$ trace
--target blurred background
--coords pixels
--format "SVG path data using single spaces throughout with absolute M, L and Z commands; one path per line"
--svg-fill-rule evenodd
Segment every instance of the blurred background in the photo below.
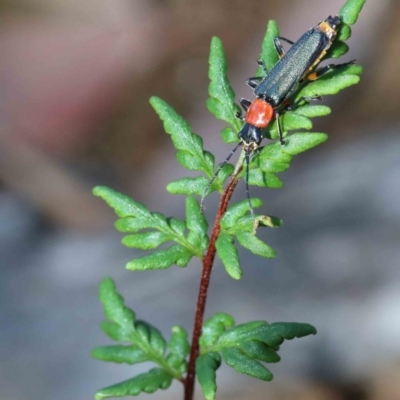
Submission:
M 111 343 L 98 327 L 103 316 L 97 297 L 97 285 L 105 275 L 112 275 L 128 303 L 141 317 L 158 326 L 168 338 L 172 325 L 179 324 L 191 330 L 200 274 L 200 263 L 192 262 L 187 268 L 143 273 L 125 271 L 124 264 L 138 254 L 123 247 L 113 227 L 114 215 L 101 201 L 90 194 L 94 185 L 105 184 L 130 195 L 153 210 L 182 218 L 184 197 L 168 195 L 164 187 L 171 180 L 188 175 L 176 162 L 174 148 L 147 100 L 156 94 L 170 103 L 204 139 L 205 146 L 222 161 L 231 150 L 218 136 L 223 125 L 206 111 L 208 54 L 211 36 L 219 36 L 225 45 L 231 81 L 238 98 L 253 96 L 244 81 L 253 74 L 268 19 L 277 19 L 283 36 L 294 40 L 316 23 L 339 10 L 345 0 L 244 0 L 1 0 L 0 5 L 0 302 L 0 376 L 1 400 L 90 399 L 97 390 L 148 369 L 148 364 L 132 367 L 102 363 L 89 358 L 90 348 Z M 277 259 L 265 261 L 244 251 L 240 254 L 245 275 L 239 283 L 229 278 L 218 260 L 214 269 L 206 317 L 218 311 L 232 313 L 239 324 L 254 319 L 309 322 L 318 328 L 319 335 L 284 344 L 281 363 L 269 366 L 276 378 L 269 384 L 239 375 L 224 365 L 220 370 L 218 399 L 400 400 L 400 160 L 399 113 L 400 65 L 400 2 L 394 0 L 368 1 L 349 41 L 351 50 L 342 60 L 357 59 L 365 68 L 361 83 L 323 101 L 332 107 L 332 115 L 314 121 L 314 131 L 330 133 L 329 142 L 296 158 L 290 171 L 280 175 L 285 185 L 280 191 L 252 189 L 252 195 L 264 198 L 263 212 L 281 217 L 286 224 L 278 230 L 264 230 L 261 235 L 278 253 Z M 152 399 L 180 399 L 182 388 L 176 382 L 168 392 L 157 392 Z M 219 200 L 214 194 L 207 199 L 206 213 L 211 217 Z M 245 198 L 243 182 L 236 190 L 235 199 Z

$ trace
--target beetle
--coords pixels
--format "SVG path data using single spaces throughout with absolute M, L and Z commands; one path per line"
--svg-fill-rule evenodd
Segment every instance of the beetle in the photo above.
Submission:
M 243 145 L 253 149 L 259 145 L 262 139 L 262 129 L 267 127 L 273 118 L 276 118 L 278 131 L 281 144 L 285 143 L 283 137 L 279 117 L 287 109 L 293 109 L 302 101 L 320 100 L 320 96 L 299 99 L 295 104 L 288 106 L 287 102 L 298 86 L 306 80 L 311 81 L 317 79 L 327 72 L 337 67 L 353 64 L 354 61 L 340 65 L 331 64 L 314 70 L 330 48 L 336 36 L 341 23 L 340 16 L 329 17 L 303 34 L 296 43 L 281 37 L 274 38 L 274 45 L 280 59 L 269 72 L 262 60 L 257 61 L 263 68 L 265 77 L 252 77 L 247 80 L 247 84 L 254 89 L 256 99 L 252 102 L 242 98 L 240 103 L 246 112 L 244 119 L 245 123 L 238 136 L 243 141 Z M 285 53 L 280 40 L 284 40 L 293 46 Z M 236 116 L 241 118 L 240 113 Z
M 223 163 L 219 166 L 204 192 L 201 201 L 201 207 L 206 194 L 221 170 L 230 159 L 241 144 L 245 152 L 246 172 L 246 189 L 247 197 L 250 203 L 248 183 L 249 179 L 249 165 L 250 159 L 256 152 L 263 138 L 262 130 L 269 126 L 272 120 L 276 118 L 278 134 L 281 144 L 285 144 L 280 123 L 280 116 L 289 110 L 293 110 L 297 106 L 304 101 L 321 100 L 321 96 L 299 98 L 294 104 L 290 104 L 290 98 L 300 85 L 315 80 L 335 68 L 354 64 L 355 60 L 341 64 L 330 64 L 317 68 L 319 64 L 331 46 L 341 25 L 341 20 L 339 16 L 330 16 L 303 34 L 295 43 L 282 37 L 277 37 L 273 40 L 279 59 L 272 69 L 268 70 L 263 60 L 258 61 L 264 72 L 264 77 L 251 77 L 245 82 L 254 90 L 255 98 L 252 102 L 242 97 L 240 103 L 246 114 L 242 116 L 240 112 L 236 112 L 236 117 L 244 121 L 244 125 L 238 134 L 240 141 Z M 284 51 L 281 40 L 288 42 L 291 46 L 287 52 Z M 250 213 L 254 216 L 252 208 Z

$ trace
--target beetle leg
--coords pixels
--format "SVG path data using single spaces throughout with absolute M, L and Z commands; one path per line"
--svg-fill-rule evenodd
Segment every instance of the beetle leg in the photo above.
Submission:
M 265 75 L 267 75 L 269 71 L 268 70 L 268 69 L 264 60 L 260 59 L 256 61 L 258 62 L 257 63 L 261 68 L 262 66 L 263 72 L 264 70 Z
M 236 111 L 235 113 L 235 117 L 241 121 L 245 121 L 245 117 L 243 117 L 240 111 Z
M 352 60 L 352 61 L 346 63 L 338 64 L 329 64 L 325 66 L 319 68 L 312 73 L 307 76 L 306 79 L 310 81 L 312 81 L 316 80 L 328 72 L 333 70 L 337 68 L 343 67 L 355 64 L 356 60 Z
M 263 78 L 264 77 L 252 77 L 248 79 L 247 78 L 246 84 L 250 86 L 250 87 L 254 89 L 259 83 Z
M 250 162 L 251 152 L 249 149 L 246 149 L 245 157 L 246 169 L 246 194 L 250 210 L 252 218 L 255 220 L 255 216 L 253 208 L 251 202 L 249 187 L 249 166 Z
M 286 54 L 280 41 L 281 40 L 285 41 L 290 44 L 292 45 L 295 43 L 283 37 L 276 37 L 273 39 L 274 45 L 274 46 L 278 54 L 280 59 Z
M 300 103 L 304 101 L 308 102 L 313 101 L 320 101 L 322 100 L 322 96 L 303 96 L 296 100 L 295 103 L 292 104 L 287 106 L 286 109 L 287 111 L 291 111 L 295 109 Z
M 294 42 L 286 38 L 279 36 L 280 37 L 276 37 L 279 39 L 285 41 L 291 45 L 295 44 L 294 43 Z
M 274 46 L 278 54 L 280 59 L 285 55 L 285 52 L 280 41 L 279 37 L 273 38 Z
M 241 121 L 244 121 L 245 119 L 242 115 L 240 111 L 236 111 L 235 113 L 235 117 Z
M 278 112 L 276 112 L 275 115 L 276 117 L 277 127 L 279 138 L 281 145 L 284 145 L 286 143 L 283 137 L 283 135 L 281 126 L 280 121 L 280 116 Z
M 242 98 L 240 99 L 240 103 L 242 107 L 245 111 L 247 111 L 251 104 L 251 102 L 249 100 Z

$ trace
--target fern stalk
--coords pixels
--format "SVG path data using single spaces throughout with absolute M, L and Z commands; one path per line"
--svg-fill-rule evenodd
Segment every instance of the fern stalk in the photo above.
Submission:
M 193 332 L 190 355 L 187 375 L 184 381 L 185 392 L 184 393 L 184 400 L 193 400 L 195 379 L 196 374 L 195 370 L 196 360 L 199 355 L 199 340 L 201 335 L 205 309 L 212 269 L 216 253 L 216 248 L 215 244 L 220 232 L 220 225 L 222 216 L 224 215 L 239 179 L 238 175 L 242 167 L 236 169 L 224 191 L 220 198 L 219 204 L 214 224 L 208 249 L 206 254 L 202 261 L 202 272 L 198 296 L 195 317 Z

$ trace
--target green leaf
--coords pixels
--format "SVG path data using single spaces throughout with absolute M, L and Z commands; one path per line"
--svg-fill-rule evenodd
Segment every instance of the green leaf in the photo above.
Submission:
M 272 349 L 263 343 L 262 342 L 249 340 L 250 341 L 245 341 L 241 342 L 240 347 L 250 358 L 257 359 L 264 362 L 269 363 L 278 363 L 281 359 L 277 352 Z
M 178 245 L 174 245 L 166 249 L 157 251 L 151 254 L 131 261 L 127 263 L 126 268 L 129 270 L 137 270 L 141 271 L 145 270 L 164 269 L 168 268 L 175 264 L 181 267 L 185 267 L 193 255 L 189 250 L 182 246 Z
M 273 377 L 272 373 L 258 361 L 251 358 L 240 349 L 236 348 L 224 348 L 221 353 L 225 363 L 236 370 L 237 372 L 248 375 L 261 380 L 267 381 L 271 381 Z
M 280 343 L 279 344 L 283 343 L 283 339 L 287 340 L 291 340 L 295 338 L 300 338 L 305 336 L 318 334 L 316 328 L 311 325 L 306 323 L 284 322 L 277 322 L 270 324 L 268 329 L 274 332 L 274 334 L 279 335 L 281 339 L 279 339 Z
M 174 232 L 178 235 L 183 237 L 185 233 L 187 227 L 185 221 L 174 218 L 170 217 L 172 218 L 168 218 L 167 221 L 169 226 L 172 230 Z
M 339 12 L 339 16 L 341 16 L 342 20 L 345 24 L 352 25 L 357 21 L 359 13 L 360 13 L 366 1 L 367 0 L 347 0 L 347 1 L 344 6 L 343 6 Z
M 213 173 L 213 160 L 203 152 L 203 142 L 200 136 L 193 133 L 191 128 L 187 122 L 179 115 L 178 115 L 174 109 L 161 99 L 153 96 L 149 101 L 163 122 L 165 131 L 171 136 L 174 145 L 177 150 L 177 158 L 181 165 L 190 170 L 198 170 L 204 172 L 207 176 L 212 177 Z
M 261 159 L 260 160 L 259 165 L 260 169 L 264 172 L 275 173 L 286 171 L 290 166 L 290 164 L 289 163 L 281 162 L 270 159 L 265 158 Z
M 122 243 L 126 246 L 132 248 L 137 248 L 145 250 L 153 249 L 164 243 L 173 239 L 172 237 L 162 232 L 149 232 L 137 234 L 128 235 L 123 238 Z
M 269 326 L 268 322 L 262 321 L 252 321 L 247 323 L 241 324 L 233 327 L 222 334 L 219 339 L 219 344 L 224 347 L 226 347 L 234 345 L 240 341 L 247 338 L 247 336 L 254 332 L 257 329 L 261 327 Z
M 209 241 L 207 233 L 208 229 L 208 224 L 205 218 L 200 209 L 200 206 L 198 202 L 194 197 L 188 196 L 186 200 L 186 213 L 187 227 L 190 232 L 188 238 L 189 242 L 203 250 L 207 248 Z
M 190 352 L 190 345 L 187 338 L 187 332 L 182 327 L 178 326 L 174 326 L 172 329 L 172 335 L 170 340 L 168 344 L 168 350 L 175 355 L 182 359 L 186 359 Z
M 220 366 L 221 362 L 221 358 L 219 354 L 215 352 L 212 352 L 199 356 L 196 361 L 196 372 L 198 380 L 202 388 L 203 394 L 206 400 L 214 400 L 216 395 L 217 388 L 216 381 L 216 371 Z
M 254 219 L 251 215 L 247 215 L 246 217 L 240 218 L 234 226 L 226 229 L 226 233 L 232 234 L 236 234 L 238 232 L 247 232 L 254 233 L 255 228 L 262 227 L 266 226 L 272 228 L 280 227 L 284 223 L 280 218 L 264 215 L 256 215 Z
M 272 173 L 268 173 L 264 172 L 259 168 L 252 168 L 249 172 L 249 182 L 248 180 L 249 185 L 254 186 L 266 187 L 273 188 L 280 188 L 282 187 L 283 183 L 277 176 Z
M 296 111 L 289 111 L 284 114 L 280 119 L 283 132 L 285 137 L 287 132 L 291 130 L 306 129 L 312 129 L 312 121 L 307 117 L 298 113 L 296 108 Z M 277 139 L 278 135 L 277 122 L 275 121 L 268 130 L 269 137 L 272 139 Z
M 120 219 L 115 222 L 115 226 L 118 231 L 123 232 L 136 232 L 142 229 L 144 229 L 149 228 L 149 223 L 151 225 L 152 225 L 150 228 L 152 228 L 154 223 L 148 218 L 147 218 L 125 217 L 127 218 Z
M 259 223 L 260 226 L 267 226 L 271 228 L 275 228 L 280 227 L 283 225 L 283 220 L 277 217 L 265 215 L 261 215 L 263 216 L 258 216 L 257 219 Z M 240 224 L 241 222 L 242 221 L 237 222 Z
M 170 340 L 168 344 L 169 353 L 166 360 L 169 365 L 173 368 L 179 371 L 183 374 L 187 371 L 187 363 L 186 359 L 190 351 L 190 345 L 187 338 L 187 333 L 181 326 L 175 326 L 171 329 L 173 333 Z
M 312 325 L 304 323 L 286 323 L 274 323 L 265 328 L 261 328 L 259 332 L 255 337 L 259 336 L 259 340 L 263 341 L 268 345 L 272 347 L 276 346 L 280 346 L 284 340 L 291 340 L 295 338 L 300 338 L 311 334 L 315 335 L 317 332 L 315 328 Z
M 239 140 L 237 132 L 235 131 L 230 127 L 225 127 L 225 128 L 221 130 L 221 136 L 223 140 L 227 143 L 235 143 L 239 142 Z
M 95 195 L 104 199 L 115 211 L 118 216 L 123 219 L 117 221 L 115 225 L 118 230 L 124 232 L 135 232 L 142 229 L 146 229 L 150 228 L 160 230 L 165 234 L 171 236 L 174 240 L 178 241 L 182 244 L 186 244 L 182 241 L 184 232 L 186 228 L 184 222 L 172 218 L 168 220 L 162 214 L 154 212 L 150 212 L 143 204 L 136 202 L 127 196 L 124 195 L 106 187 L 96 187 L 94 190 Z
M 234 320 L 232 316 L 228 314 L 224 313 L 217 313 L 211 317 L 203 323 L 202 331 L 199 343 L 200 343 L 201 351 L 207 347 L 214 345 L 215 343 L 226 330 L 228 328 L 234 326 Z
M 91 355 L 92 357 L 103 361 L 119 363 L 126 363 L 131 365 L 147 361 L 151 361 L 148 355 L 136 346 L 125 346 L 117 345 L 115 346 L 107 346 L 97 347 L 92 350 Z
M 102 198 L 114 209 L 118 216 L 123 218 L 115 223 L 117 229 L 123 232 L 136 232 L 142 229 L 156 229 L 161 233 L 148 232 L 140 234 L 127 236 L 122 242 L 129 247 L 135 247 L 145 249 L 151 249 L 156 247 L 162 243 L 172 240 L 179 244 L 166 250 L 162 250 L 128 263 L 127 268 L 140 270 L 149 269 L 164 269 L 169 267 L 174 264 L 185 267 L 193 255 L 202 257 L 201 250 L 194 246 L 184 237 L 186 229 L 186 222 L 173 218 L 167 218 L 163 215 L 155 212 L 151 212 L 143 205 L 138 203 L 126 196 L 105 187 L 98 187 L 94 189 L 94 193 Z
M 312 118 L 329 115 L 331 113 L 331 109 L 329 107 L 322 105 L 310 105 L 308 104 L 295 109 L 296 114 L 302 115 L 308 117 L 308 118 Z
M 160 331 L 156 328 L 150 324 L 142 320 L 138 320 L 135 326 L 137 333 L 139 337 L 142 342 L 147 344 L 152 350 L 152 354 L 159 358 L 163 357 L 166 349 L 166 342 Z
M 233 368 L 238 372 L 263 380 L 269 381 L 273 377 L 270 371 L 259 362 L 274 363 L 281 361 L 277 353 L 279 347 L 285 339 L 290 340 L 296 337 L 301 337 L 316 333 L 315 328 L 308 324 L 296 323 L 277 323 L 269 324 L 264 321 L 254 321 L 242 324 L 236 326 L 232 326 L 234 322 L 230 316 L 220 315 L 217 314 L 205 324 L 209 325 L 208 329 L 213 328 L 211 338 L 205 346 L 205 341 L 202 337 L 203 342 L 201 348 L 201 353 L 202 357 L 207 354 L 216 352 L 221 353 L 225 363 Z M 215 382 L 215 375 L 211 375 L 207 382 Z M 228 324 L 220 323 L 221 318 L 223 322 L 225 317 L 227 320 Z M 204 325 L 203 329 L 203 333 L 206 328 Z
M 349 51 L 349 47 L 345 42 L 338 40 L 337 39 L 329 49 L 323 59 L 338 58 L 339 58 L 345 54 Z
M 252 234 L 248 232 L 238 232 L 236 235 L 239 242 L 243 247 L 249 250 L 253 253 L 262 257 L 267 258 L 273 258 L 276 256 L 276 252 L 269 246 Z
M 101 323 L 101 328 L 104 333 L 112 339 L 116 341 L 125 342 L 129 342 L 131 339 L 129 333 L 124 331 L 118 324 L 106 320 Z
M 250 210 L 250 206 L 247 199 L 239 202 L 229 207 L 223 216 L 221 220 L 221 227 L 223 230 L 229 228 L 233 226 L 237 223 L 239 219 L 245 216 Z M 262 205 L 262 200 L 258 198 L 251 198 L 251 206 L 256 209 Z
M 240 264 L 236 247 L 234 244 L 234 240 L 232 235 L 225 234 L 221 234 L 218 238 L 216 242 L 217 255 L 221 260 L 224 265 L 227 272 L 233 279 L 241 279 L 242 274 L 242 270 Z
M 135 216 L 148 219 L 150 217 L 150 213 L 146 207 L 142 204 L 133 200 L 129 197 L 115 191 L 107 187 L 103 186 L 98 186 L 93 189 L 93 194 L 105 200 L 108 205 L 113 208 L 115 212 L 120 218 Z
M 259 164 L 261 164 L 269 160 L 272 160 L 278 162 L 285 163 L 289 163 L 293 160 L 293 156 L 289 154 L 284 151 L 284 146 L 277 142 L 268 145 L 263 148 L 259 154 L 258 159 L 259 157 Z
M 131 337 L 134 333 L 135 313 L 124 305 L 124 300 L 122 296 L 117 293 L 114 281 L 110 277 L 106 277 L 100 284 L 99 293 L 100 300 L 103 305 L 104 312 L 108 320 L 118 325 L 120 329 L 120 334 L 124 337 Z
M 218 185 L 216 189 L 218 190 L 218 187 L 222 187 L 226 179 L 231 176 L 234 170 L 234 166 L 231 164 L 228 163 L 224 165 L 224 166 L 220 171 L 217 178 L 216 177 L 215 181 Z
M 344 41 L 350 38 L 351 36 L 351 30 L 350 26 L 344 23 L 342 23 L 339 29 L 339 31 L 336 40 Z
M 219 344 L 222 346 L 228 346 L 234 343 L 243 342 L 251 340 L 259 341 L 274 349 L 278 349 L 285 339 L 290 340 L 296 337 L 299 338 L 312 334 L 316 334 L 316 329 L 309 324 L 301 323 L 293 323 L 295 322 L 285 323 L 279 323 L 267 324 L 265 323 L 258 326 L 251 330 L 250 329 L 239 331 L 230 332 L 228 331 L 220 337 Z
M 282 126 L 284 130 L 311 129 L 312 127 L 312 123 L 310 119 L 305 116 L 300 114 L 295 111 L 290 111 L 285 113 L 282 119 Z
M 176 151 L 176 157 L 179 163 L 185 168 L 189 170 L 203 171 L 204 172 L 209 176 L 210 176 L 210 170 L 205 168 L 205 162 L 206 158 L 205 157 L 203 161 L 201 158 L 194 156 L 190 152 L 181 150 Z
M 291 155 L 295 155 L 310 149 L 326 141 L 328 137 L 325 133 L 295 133 L 289 137 L 286 141 L 286 143 L 283 147 L 283 151 Z
M 167 389 L 171 384 L 172 380 L 172 376 L 162 369 L 154 368 L 148 372 L 139 375 L 133 378 L 111 386 L 102 389 L 96 393 L 95 398 L 96 400 L 100 400 L 111 397 L 116 397 L 135 396 L 143 392 L 146 393 L 152 393 L 159 389 Z
M 95 348 L 92 353 L 93 357 L 97 358 L 104 361 L 111 361 L 119 363 L 123 363 L 134 364 L 146 361 L 152 361 L 165 370 L 168 375 L 182 381 L 182 375 L 186 369 L 186 362 L 185 358 L 189 348 L 186 338 L 186 333 L 182 328 L 176 327 L 173 328 L 173 336 L 168 346 L 170 351 L 166 359 L 166 342 L 160 331 L 149 323 L 139 320 L 135 320 L 135 315 L 132 310 L 125 307 L 123 299 L 116 291 L 115 285 L 111 278 L 105 278 L 100 285 L 100 299 L 103 303 L 105 315 L 110 321 L 103 322 L 102 328 L 112 339 L 125 342 L 129 342 L 131 346 L 108 346 Z M 120 385 L 113 385 L 114 388 Z
M 273 41 L 274 38 L 279 36 L 279 29 L 277 23 L 273 19 L 268 22 L 267 28 L 262 44 L 262 48 L 260 56 L 260 59 L 264 61 L 266 66 L 268 70 L 271 70 L 274 65 L 278 62 L 279 56 L 275 48 Z M 256 76 L 263 76 L 264 74 L 263 68 L 259 67 L 256 73 Z
M 209 85 L 209 94 L 210 98 L 207 101 L 207 107 L 212 114 L 217 118 L 229 123 L 237 132 L 241 129 L 241 122 L 235 117 L 235 113 L 241 109 L 235 104 L 235 94 L 230 85 L 227 75 L 227 65 L 222 43 L 220 39 L 216 37 L 213 37 L 211 43 L 209 62 L 210 66 L 209 71 L 210 84 Z
M 169 193 L 174 194 L 197 195 L 202 196 L 209 182 L 208 178 L 202 177 L 197 177 L 195 178 L 184 178 L 178 179 L 169 183 L 166 188 Z

